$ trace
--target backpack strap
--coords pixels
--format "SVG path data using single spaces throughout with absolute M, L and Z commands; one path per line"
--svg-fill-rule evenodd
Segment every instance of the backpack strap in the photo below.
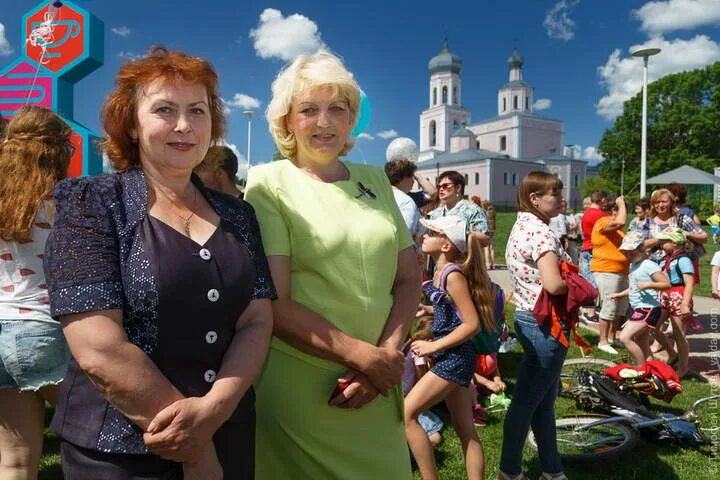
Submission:
M 462 268 L 458 264 L 454 263 L 449 263 L 451 264 L 446 265 L 442 272 L 439 284 L 439 288 L 443 290 L 447 291 L 447 278 L 449 274 L 454 272 L 458 272 L 463 273 Z

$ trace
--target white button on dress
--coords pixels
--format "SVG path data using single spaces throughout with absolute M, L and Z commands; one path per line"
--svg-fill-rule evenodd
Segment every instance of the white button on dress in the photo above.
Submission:
M 206 334 L 205 338 L 207 343 L 209 344 L 213 344 L 217 341 L 218 337 L 217 333 L 214 331 L 208 331 Z
M 216 289 L 210 289 L 207 293 L 207 297 L 209 301 L 213 302 L 217 302 L 219 300 L 220 296 L 219 291 Z
M 206 382 L 211 383 L 215 381 L 216 377 L 216 372 L 213 370 L 206 370 L 204 374 L 204 378 Z
M 205 248 L 203 248 L 199 251 L 199 255 L 203 260 L 208 261 L 212 258 L 212 256 L 209 250 Z

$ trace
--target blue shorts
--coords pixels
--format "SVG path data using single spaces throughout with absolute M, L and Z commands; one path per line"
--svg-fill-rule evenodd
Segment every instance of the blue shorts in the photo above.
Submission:
M 711 225 L 710 230 L 711 228 L 711 233 L 712 235 L 716 235 L 720 234 L 720 226 L 716 225 Z
M 429 411 L 420 413 L 418 417 L 418 421 L 423 429 L 427 434 L 429 436 L 442 430 L 444 425 L 442 420 L 434 413 L 432 411 L 428 410 Z
M 59 323 L 33 320 L 0 320 L 0 388 L 15 388 L 21 390 L 37 390 L 44 386 L 57 384 L 61 382 L 65 375 L 70 357 L 70 353 Z

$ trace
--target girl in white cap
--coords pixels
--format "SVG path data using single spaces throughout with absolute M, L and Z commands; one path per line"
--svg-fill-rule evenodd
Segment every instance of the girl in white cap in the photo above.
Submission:
M 647 250 L 643 245 L 644 237 L 640 232 L 631 231 L 624 237 L 619 249 L 630 261 L 629 288 L 610 296 L 612 300 L 627 296 L 632 310 L 628 320 L 620 334 L 620 340 L 632 356 L 635 364 L 640 367 L 651 356 L 650 345 L 650 331 L 655 329 L 662 318 L 662 311 L 658 291 L 669 289 L 671 285 L 667 275 L 663 272 L 658 264 L 648 259 Z
M 455 216 L 446 216 L 431 220 L 420 220 L 429 231 L 423 236 L 422 251 L 434 259 L 436 267 L 433 279 L 423 284 L 423 290 L 432 306 L 420 307 L 426 312 L 434 315 L 432 327 L 433 341 L 416 340 L 410 345 L 414 355 L 432 357 L 434 366 L 414 386 L 405 399 L 405 425 L 407 441 L 424 480 L 437 480 L 437 469 L 431 444 L 426 434 L 418 422 L 418 415 L 444 399 L 450 412 L 453 427 L 461 441 L 465 458 L 468 480 L 479 480 L 484 478 L 484 458 L 482 446 L 476 434 L 472 416 L 473 394 L 470 385 L 475 368 L 475 353 L 471 338 L 483 327 L 493 329 L 495 323 L 491 309 L 481 308 L 484 303 L 473 293 L 489 289 L 489 279 L 485 285 L 478 285 L 479 276 L 474 274 L 480 269 L 484 269 L 482 247 L 473 235 L 468 250 L 465 220 Z M 467 258 L 464 263 L 460 264 L 467 253 Z

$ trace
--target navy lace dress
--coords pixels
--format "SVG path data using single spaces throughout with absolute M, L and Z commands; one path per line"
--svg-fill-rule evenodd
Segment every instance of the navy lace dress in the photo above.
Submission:
M 462 270 L 457 264 L 451 263 L 442 270 L 440 281 L 440 287 L 436 287 L 430 280 L 423 283 L 423 290 L 434 309 L 434 318 L 431 328 L 434 335 L 434 340 L 438 340 L 451 332 L 462 323 L 459 311 L 449 296 L 446 287 L 448 275 L 453 272 Z M 430 369 L 433 373 L 446 380 L 465 386 L 469 385 L 475 369 L 475 353 L 473 345 L 469 339 L 461 344 L 442 351 L 436 352 L 433 356 L 434 366 Z

